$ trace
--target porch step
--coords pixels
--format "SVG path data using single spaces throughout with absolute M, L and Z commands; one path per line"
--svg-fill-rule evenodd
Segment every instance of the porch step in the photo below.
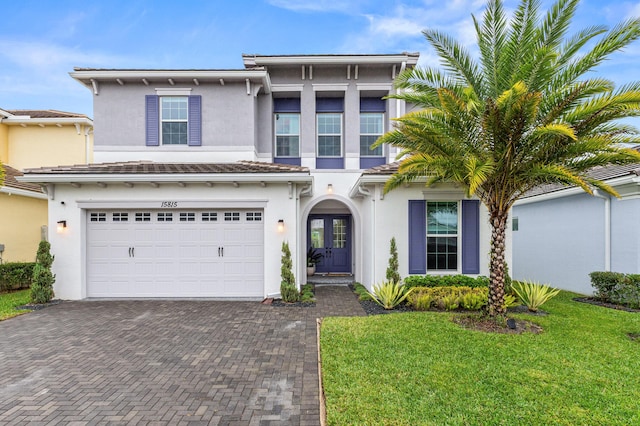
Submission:
M 327 286 L 344 285 L 346 286 L 351 284 L 355 281 L 353 275 L 349 274 L 314 274 L 314 275 L 307 277 L 307 283 L 316 285 L 317 286 L 321 286 L 325 285 Z

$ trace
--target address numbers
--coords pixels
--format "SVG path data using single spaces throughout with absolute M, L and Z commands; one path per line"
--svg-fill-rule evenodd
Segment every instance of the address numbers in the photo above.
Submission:
M 162 201 L 161 204 L 161 208 L 177 208 L 178 206 L 178 202 L 174 201 Z

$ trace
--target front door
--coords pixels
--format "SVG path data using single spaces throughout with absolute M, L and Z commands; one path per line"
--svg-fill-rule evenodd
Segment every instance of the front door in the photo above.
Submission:
M 309 220 L 309 246 L 316 248 L 324 256 L 316 266 L 316 272 L 323 273 L 351 273 L 351 227 L 349 215 L 310 215 Z

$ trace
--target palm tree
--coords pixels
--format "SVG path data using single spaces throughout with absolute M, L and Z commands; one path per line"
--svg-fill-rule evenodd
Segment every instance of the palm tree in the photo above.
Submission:
M 596 188 L 616 196 L 615 190 L 603 182 L 590 178 L 586 172 L 594 166 L 640 162 L 638 151 L 623 147 L 624 143 L 638 142 L 638 130 L 616 119 L 640 116 L 640 82 L 631 83 L 616 89 L 611 81 L 593 74 L 584 76 L 614 52 L 621 50 L 640 37 L 640 19 L 630 19 L 609 30 L 602 26 L 592 26 L 566 37 L 579 0 L 558 0 L 542 17 L 539 0 L 522 0 L 512 16 L 506 16 L 501 0 L 489 0 L 481 20 L 474 19 L 479 51 L 478 58 L 474 57 L 459 43 L 444 33 L 428 28 L 423 33 L 442 61 L 442 69 L 426 67 L 405 70 L 395 83 L 400 93 L 390 96 L 407 101 L 420 109 L 397 119 L 397 128 L 379 139 L 375 145 L 388 144 L 401 148 L 399 170 L 386 183 L 385 192 L 425 176 L 427 186 L 445 181 L 460 184 L 470 196 L 476 195 L 489 211 L 491 229 L 489 316 L 504 315 L 505 233 L 509 211 L 520 196 L 538 185 L 549 183 L 577 185 L 590 194 Z

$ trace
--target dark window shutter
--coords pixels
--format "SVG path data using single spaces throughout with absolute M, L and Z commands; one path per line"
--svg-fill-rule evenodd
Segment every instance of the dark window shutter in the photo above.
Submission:
M 360 98 L 360 112 L 379 112 L 381 113 L 386 112 L 386 101 L 381 98 Z
M 339 113 L 344 112 L 344 98 L 316 98 L 316 112 L 321 113 Z
M 147 95 L 145 100 L 146 102 L 146 146 L 159 146 L 159 98 L 157 95 Z
M 426 274 L 426 200 L 409 200 L 409 274 Z
M 201 113 L 201 95 L 195 95 L 193 96 L 189 96 L 188 101 L 189 102 L 188 109 L 188 146 L 201 146 L 202 142 L 201 121 L 202 114 Z
M 462 200 L 462 274 L 479 274 L 480 270 L 479 245 L 480 245 L 479 226 L 479 200 Z
M 301 112 L 301 107 L 300 98 L 274 98 L 274 113 L 297 113 Z

